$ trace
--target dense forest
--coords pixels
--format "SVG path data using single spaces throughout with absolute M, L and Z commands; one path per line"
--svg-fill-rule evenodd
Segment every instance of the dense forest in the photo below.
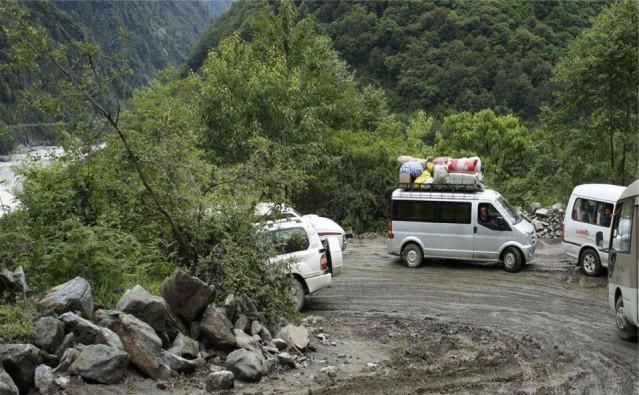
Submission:
M 41 113 L 43 121 L 53 122 L 66 155 L 50 167 L 27 166 L 21 170 L 25 185 L 18 195 L 23 208 L 0 218 L 0 262 L 10 268 L 23 266 L 37 291 L 81 273 L 93 283 L 100 303 L 111 304 L 122 289 L 138 283 L 155 292 L 161 280 L 177 265 L 218 286 L 219 294 L 249 292 L 269 311 L 282 307 L 285 276 L 262 265 L 270 252 L 268 242 L 255 234 L 253 207 L 259 201 L 287 202 L 304 211 L 325 215 L 358 232 L 383 230 L 391 191 L 397 186 L 397 155 L 481 156 L 487 184 L 516 204 L 564 202 L 574 185 L 589 182 L 627 184 L 637 178 L 638 124 L 637 3 L 632 1 L 604 3 L 545 2 L 294 2 L 285 0 L 278 2 L 242 2 L 234 4 L 193 50 L 188 67 L 169 67 L 124 99 L 119 93 L 133 66 L 87 36 L 64 35 L 62 40 L 21 2 L 0 3 L 4 45 L 2 65 L 31 75 L 27 88 L 16 93 L 21 106 Z
M 551 74 L 553 66 L 565 51 L 568 43 L 584 29 L 603 6 L 604 2 L 523 2 L 519 1 L 483 2 L 453 0 L 428 2 L 416 1 L 339 1 L 333 2 L 301 1 L 298 9 L 301 15 L 312 17 L 316 21 L 317 31 L 331 38 L 335 48 L 351 67 L 360 82 L 384 88 L 393 109 L 398 112 L 424 111 L 445 114 L 462 111 L 477 111 L 491 107 L 499 115 L 513 113 L 525 120 L 532 120 L 539 115 L 541 106 L 552 100 Z M 244 32 L 249 36 L 248 16 L 265 5 L 259 2 L 239 1 L 203 36 L 190 56 L 189 65 L 196 70 L 202 62 L 208 49 L 213 48 L 232 31 Z
M 51 38 L 62 42 L 68 39 L 95 41 L 107 56 L 125 56 L 130 72 L 122 86 L 129 90 L 147 83 L 153 78 L 156 72 L 170 65 L 182 64 L 193 46 L 214 20 L 230 6 L 232 0 L 209 1 L 36 1 L 23 3 L 30 10 L 30 17 L 46 28 Z M 26 112 L 16 104 L 16 94 L 34 77 L 17 70 L 5 69 L 0 78 L 0 125 L 11 125 L 38 122 L 42 120 L 41 114 Z M 10 131 L 25 143 L 30 138 L 52 138 L 44 128 L 17 128 Z M 0 61 L 6 61 L 8 41 L 0 30 Z M 7 151 L 2 147 L 5 143 L 0 145 L 0 151 Z

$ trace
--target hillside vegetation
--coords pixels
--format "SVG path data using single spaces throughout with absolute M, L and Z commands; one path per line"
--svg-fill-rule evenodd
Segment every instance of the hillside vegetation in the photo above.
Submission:
M 563 55 L 569 42 L 591 24 L 591 20 L 603 6 L 603 2 L 574 2 L 558 1 L 536 2 L 506 1 L 330 1 L 300 1 L 299 15 L 313 17 L 317 30 L 331 38 L 335 48 L 354 70 L 359 82 L 384 87 L 394 111 L 407 112 L 419 110 L 440 114 L 491 108 L 498 114 L 513 113 L 528 121 L 539 116 L 540 106 L 552 100 L 551 74 L 553 66 Z M 193 69 L 200 66 L 209 48 L 215 48 L 222 39 L 232 31 L 239 31 L 246 36 L 250 28 L 247 16 L 268 5 L 263 2 L 237 1 L 203 37 L 190 56 L 189 64 Z

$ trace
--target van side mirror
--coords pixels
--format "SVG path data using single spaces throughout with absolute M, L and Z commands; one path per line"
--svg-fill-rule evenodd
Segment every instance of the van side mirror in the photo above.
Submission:
M 596 240 L 596 244 L 598 248 L 603 249 L 603 233 L 604 232 L 598 231 L 595 238 Z

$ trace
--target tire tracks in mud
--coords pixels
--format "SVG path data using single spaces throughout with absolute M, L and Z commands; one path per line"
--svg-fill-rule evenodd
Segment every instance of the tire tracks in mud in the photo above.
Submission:
M 581 274 L 572 271 L 575 281 L 568 283 L 555 273 L 564 273 L 571 269 L 567 259 L 556 246 L 541 246 L 537 258 L 520 273 L 508 273 L 493 265 L 438 261 L 428 262 L 416 269 L 406 268 L 397 258 L 386 254 L 383 239 L 354 241 L 345 252 L 345 267 L 342 275 L 334 280 L 333 287 L 322 291 L 307 300 L 307 313 L 339 317 L 387 316 L 410 320 L 427 318 L 453 325 L 471 325 L 489 330 L 504 338 L 530 335 L 544 347 L 544 354 L 528 360 L 525 355 L 516 357 L 517 364 L 493 373 L 489 369 L 478 373 L 477 384 L 519 378 L 521 393 L 588 393 L 597 394 L 638 393 L 638 358 L 637 343 L 629 343 L 617 338 L 614 326 L 614 317 L 608 305 L 606 278 L 578 280 Z M 441 386 L 436 383 L 423 388 L 428 392 L 439 391 L 446 393 L 481 388 L 467 382 L 462 376 L 451 379 L 453 384 Z M 558 362 L 558 355 L 566 356 L 566 362 Z M 490 392 L 498 389 L 492 386 Z

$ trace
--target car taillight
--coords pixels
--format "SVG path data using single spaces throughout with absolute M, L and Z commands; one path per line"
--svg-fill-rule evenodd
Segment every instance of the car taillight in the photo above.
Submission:
M 562 224 L 562 241 L 565 241 L 565 224 Z
M 327 258 L 326 254 L 322 254 L 320 260 L 320 268 L 323 272 L 324 271 L 328 270 L 328 265 Z
M 394 235 L 392 229 L 392 220 L 389 220 L 388 223 L 388 239 L 393 239 L 394 237 Z

